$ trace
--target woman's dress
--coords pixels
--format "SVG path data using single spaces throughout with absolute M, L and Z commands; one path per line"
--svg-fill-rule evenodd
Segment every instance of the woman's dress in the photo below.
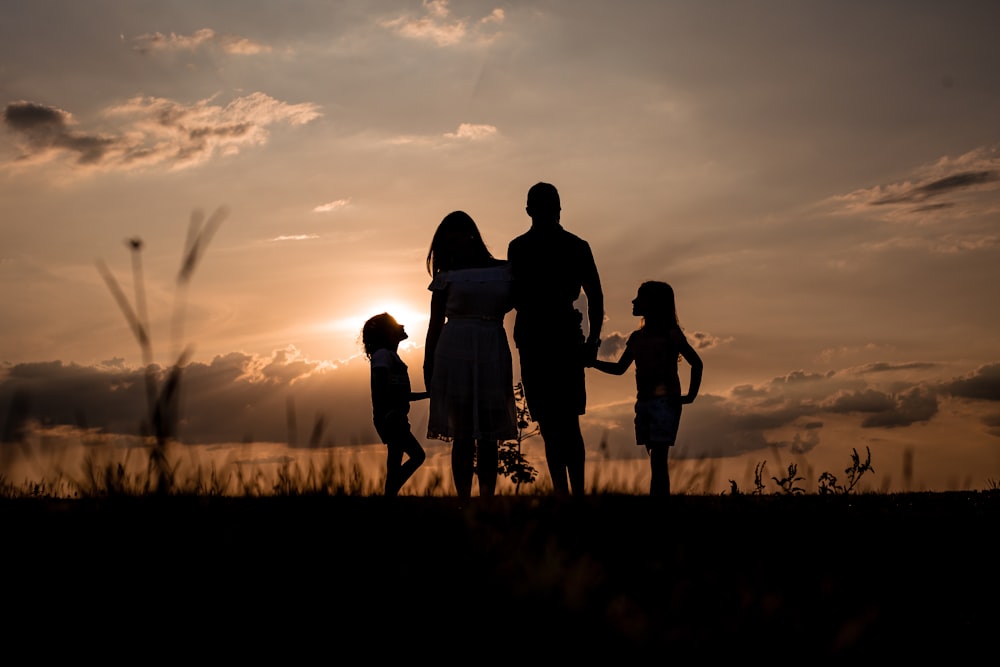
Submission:
M 492 267 L 444 271 L 434 276 L 428 290 L 446 290 L 445 321 L 434 352 L 434 367 L 428 390 L 430 395 L 428 437 L 449 441 L 456 439 L 470 439 L 503 441 L 517 438 L 516 408 L 513 392 L 512 356 L 503 322 L 504 315 L 512 309 L 511 275 L 509 265 L 505 263 Z

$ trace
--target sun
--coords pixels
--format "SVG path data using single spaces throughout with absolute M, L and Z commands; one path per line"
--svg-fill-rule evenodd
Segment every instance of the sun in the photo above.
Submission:
M 356 336 L 359 335 L 365 322 L 372 316 L 382 313 L 388 313 L 399 323 L 404 326 L 409 338 L 403 345 L 410 346 L 422 341 L 425 335 L 429 314 L 423 310 L 399 300 L 395 301 L 367 301 L 364 305 L 364 311 L 340 318 L 329 320 L 323 327 L 329 331 Z

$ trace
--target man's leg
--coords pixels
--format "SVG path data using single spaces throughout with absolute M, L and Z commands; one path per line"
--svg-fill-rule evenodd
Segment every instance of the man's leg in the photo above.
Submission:
M 547 417 L 538 421 L 540 434 L 543 440 L 547 466 L 553 486 L 553 493 L 558 496 L 569 496 L 569 488 L 566 463 L 563 454 L 564 442 L 562 433 L 557 420 Z
M 585 495 L 585 447 L 580 427 L 578 415 L 563 415 L 557 418 L 549 417 L 539 424 L 541 435 L 544 441 L 547 463 L 556 495 Z
M 574 415 L 569 418 L 566 433 L 566 444 L 565 457 L 572 494 L 582 496 L 585 492 L 585 447 L 578 416 Z

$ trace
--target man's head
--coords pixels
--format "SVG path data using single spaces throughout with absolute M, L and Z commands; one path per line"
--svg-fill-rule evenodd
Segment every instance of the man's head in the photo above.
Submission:
M 560 219 L 561 207 L 559 193 L 554 185 L 539 181 L 528 190 L 526 210 L 527 214 L 531 217 L 534 224 L 557 224 Z

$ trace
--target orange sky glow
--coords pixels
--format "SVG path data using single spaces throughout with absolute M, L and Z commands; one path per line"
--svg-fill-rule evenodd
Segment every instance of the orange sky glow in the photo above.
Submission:
M 823 470 L 841 474 L 854 450 L 872 452 L 871 489 L 988 489 L 1000 481 L 1000 167 L 1000 90 L 992 64 L 1000 60 L 1000 6 L 976 2 L 809 3 L 656 2 L 622 6 L 594 0 L 535 3 L 478 0 L 202 3 L 92 5 L 62 0 L 45 3 L 13 2 L 0 26 L 0 427 L 6 440 L 25 427 L 33 457 L 52 463 L 54 443 L 135 437 L 143 410 L 141 349 L 98 266 L 105 266 L 131 306 L 148 316 L 154 363 L 167 368 L 188 347 L 178 451 L 210 459 L 279 462 L 376 445 L 359 330 L 369 316 L 390 311 L 410 334 L 401 351 L 420 390 L 430 295 L 425 259 L 433 228 L 451 210 L 468 211 L 496 257 L 531 223 L 523 210 L 528 187 L 541 180 L 561 190 L 563 226 L 591 242 L 607 303 L 601 356 L 613 359 L 637 322 L 630 304 L 642 280 L 665 280 L 675 287 L 681 324 L 706 364 L 701 396 L 685 413 L 672 467 L 680 476 L 709 463 L 717 470 L 708 492 L 722 492 L 766 459 L 770 477 L 793 461 L 814 480 Z M 582 422 L 592 469 L 641 481 L 646 471 L 631 432 L 634 379 L 588 372 L 588 410 Z M 7 441 L 0 443 L 0 475 L 45 474 Z M 321 415 L 325 428 L 313 452 L 289 445 L 288 406 L 299 415 L 299 440 Z M 214 211 L 221 212 L 186 282 L 177 281 L 194 229 L 204 231 Z M 415 404 L 411 420 L 419 437 L 426 424 L 426 406 Z M 433 461 L 443 462 L 446 445 L 424 440 Z M 533 444 L 534 464 L 544 472 L 542 452 Z

